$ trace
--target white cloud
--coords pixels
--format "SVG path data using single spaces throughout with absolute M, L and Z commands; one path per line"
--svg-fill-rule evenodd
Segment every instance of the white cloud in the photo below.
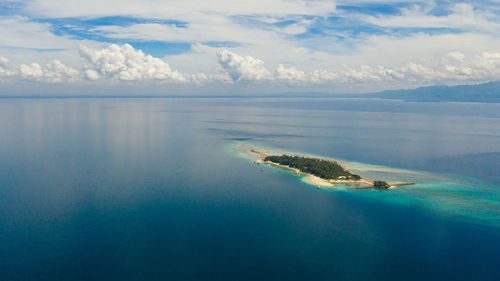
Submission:
M 173 1 L 159 0 L 121 0 L 118 6 L 115 0 L 89 0 L 85 1 L 77 0 L 33 0 L 26 3 L 25 11 L 38 16 L 61 18 L 62 17 L 91 17 L 109 15 L 124 15 L 163 18 L 172 18 L 179 19 L 187 16 L 194 17 L 202 13 L 215 15 L 220 14 L 227 15 L 260 14 L 278 15 L 289 14 L 318 15 L 325 15 L 335 11 L 335 1 L 331 0 L 261 0 L 245 1 L 223 0 L 202 1 L 194 0 Z
M 88 48 L 84 46 L 79 47 L 82 57 L 86 59 L 87 63 L 85 72 L 88 79 L 95 80 L 101 77 L 116 80 L 128 81 L 141 80 L 154 80 L 172 82 L 186 82 L 186 77 L 177 71 L 171 69 L 168 63 L 161 59 L 153 57 L 150 55 L 145 55 L 141 50 L 137 50 L 128 44 L 120 45 L 111 44 L 108 48 L 99 50 Z
M 85 72 L 85 76 L 90 80 L 98 80 L 99 78 L 99 74 L 94 70 L 90 69 L 86 69 Z
M 256 59 L 250 56 L 242 56 L 224 49 L 217 51 L 217 58 L 219 63 L 222 67 L 229 75 L 233 81 L 237 81 L 254 80 L 254 81 L 265 80 L 271 79 L 271 75 L 269 71 L 264 67 L 264 63 L 261 59 Z
M 15 66 L 12 65 L 7 58 L 3 57 L 0 57 L 0 78 L 15 75 L 16 71 L 15 70 Z
M 483 53 L 467 56 L 457 51 L 445 54 L 440 60 L 425 60 L 418 62 L 409 62 L 400 66 L 391 67 L 377 66 L 378 67 L 362 66 L 357 69 L 347 69 L 342 75 L 352 82 L 375 82 L 400 81 L 404 83 L 437 84 L 443 84 L 463 82 L 482 82 L 496 80 L 500 79 L 500 53 Z
M 77 51 L 77 43 L 93 46 L 99 46 L 102 44 L 88 40 L 77 40 L 69 36 L 57 35 L 54 34 L 54 26 L 48 23 L 33 20 L 29 17 L 16 15 L 0 15 L 0 56 L 8 57 L 11 62 L 18 64 L 30 64 L 35 61 L 40 64 L 45 65 L 57 60 L 63 61 L 70 66 L 75 67 L 81 62 Z
M 67 82 L 67 81 L 71 82 L 79 79 L 79 75 L 80 75 L 78 71 L 72 68 L 68 67 L 58 60 L 54 60 L 52 63 L 48 63 L 44 71 L 44 74 L 46 81 L 54 83 Z
M 424 28 L 453 28 L 470 31 L 491 32 L 498 32 L 500 29 L 500 24 L 498 20 L 498 16 L 483 8 L 478 8 L 475 4 L 469 3 L 458 3 L 450 6 L 448 10 L 449 14 L 440 16 L 429 14 L 429 10 L 427 5 L 417 6 L 410 8 L 403 8 L 401 15 L 381 16 L 370 16 L 360 19 L 376 25 L 386 27 Z
M 327 83 L 331 81 L 337 81 L 338 79 L 338 75 L 332 72 L 326 71 L 328 70 L 318 69 L 320 70 L 315 70 L 309 74 L 311 83 Z
M 454 62 L 463 62 L 465 58 L 465 55 L 462 53 L 458 51 L 453 51 L 455 52 L 451 52 L 446 55 L 445 55 L 444 59 L 447 60 Z
M 207 75 L 204 73 L 198 73 L 190 75 L 190 79 L 193 83 L 198 84 L 202 84 L 209 81 L 211 78 Z
M 53 62 L 48 64 L 44 67 L 37 63 L 25 64 L 19 65 L 17 73 L 22 78 L 28 80 L 46 82 L 53 83 L 70 82 L 75 81 L 79 79 L 79 72 L 76 70 L 68 67 L 58 60 L 54 60 Z
M 27 64 L 23 64 L 19 66 L 19 73 L 21 77 L 30 80 L 39 80 L 44 76 L 44 72 L 41 66 L 37 63 L 33 63 L 28 65 Z
M 231 75 L 233 81 L 248 80 L 259 81 L 264 79 L 271 83 L 284 83 L 294 85 L 310 86 L 316 84 L 347 84 L 360 85 L 374 83 L 394 83 L 418 85 L 441 84 L 465 82 L 482 82 L 500 79 L 500 52 L 488 52 L 467 56 L 457 51 L 451 52 L 444 55 L 438 60 L 423 60 L 415 62 L 408 62 L 398 66 L 368 65 L 361 65 L 357 67 L 345 65 L 337 71 L 329 71 L 320 69 L 309 72 L 305 72 L 294 67 L 286 67 L 280 64 L 272 75 L 264 66 L 264 61 L 248 56 L 244 57 L 226 50 L 221 50 L 218 54 L 219 60 L 224 69 Z
M 287 68 L 280 64 L 277 69 L 275 73 L 275 79 L 288 83 L 293 83 L 291 84 L 307 82 L 308 78 L 304 72 L 299 70 L 298 70 L 294 67 Z
M 299 19 L 298 21 L 292 24 L 286 25 L 285 27 L 279 28 L 273 28 L 276 32 L 285 34 L 290 35 L 296 35 L 306 33 L 311 25 L 314 21 L 313 20 L 303 19 Z
M 51 25 L 47 23 L 43 23 L 35 22 L 24 16 L 2 16 L 0 18 L 0 38 L 0 46 L 15 48 L 40 49 L 61 49 L 73 47 L 74 43 L 69 39 L 61 36 L 57 36 L 52 33 L 50 29 Z

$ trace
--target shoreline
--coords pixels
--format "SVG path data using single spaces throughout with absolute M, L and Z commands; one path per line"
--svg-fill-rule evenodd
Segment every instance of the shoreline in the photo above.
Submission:
M 261 164 L 266 164 L 274 166 L 295 172 L 296 174 L 303 175 L 307 176 L 307 180 L 312 184 L 317 186 L 317 188 L 326 187 L 333 187 L 337 184 L 352 185 L 365 185 L 353 188 L 363 190 L 368 189 L 375 189 L 374 185 L 372 180 L 363 178 L 358 180 L 329 179 L 325 179 L 299 170 L 299 169 L 273 162 L 263 160 L 268 156 L 272 155 L 252 149 L 250 151 L 261 156 L 258 160 L 253 161 L 254 163 Z M 414 185 L 416 183 L 406 183 L 389 183 L 389 187 L 386 189 L 392 189 L 397 187 L 402 186 Z M 335 159 L 317 158 L 320 159 L 325 159 L 329 161 L 336 161 Z

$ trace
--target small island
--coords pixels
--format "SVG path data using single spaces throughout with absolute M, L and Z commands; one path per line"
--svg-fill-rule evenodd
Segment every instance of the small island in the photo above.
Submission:
M 390 188 L 390 186 L 387 182 L 380 180 L 375 180 L 373 183 L 373 187 L 375 188 L 382 189 L 386 189 Z
M 259 164 L 261 163 L 268 164 L 295 171 L 297 173 L 309 175 L 309 181 L 314 184 L 319 188 L 328 186 L 330 187 L 336 184 L 348 184 L 359 185 L 356 189 L 373 189 L 387 190 L 396 186 L 411 185 L 414 183 L 398 183 L 390 184 L 382 180 L 378 180 L 372 181 L 367 179 L 363 179 L 360 175 L 354 174 L 346 169 L 335 160 L 291 155 L 270 155 L 254 150 L 250 150 L 254 153 L 260 154 L 262 157 L 255 162 Z

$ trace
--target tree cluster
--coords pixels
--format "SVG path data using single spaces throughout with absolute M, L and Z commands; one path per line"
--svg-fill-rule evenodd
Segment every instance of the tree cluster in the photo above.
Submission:
M 294 156 L 283 155 L 281 156 L 268 156 L 264 158 L 264 161 L 268 161 L 276 163 L 298 169 L 302 172 L 314 175 L 324 179 L 341 179 L 358 180 L 362 178 L 358 175 L 352 174 L 336 162 L 313 158 Z

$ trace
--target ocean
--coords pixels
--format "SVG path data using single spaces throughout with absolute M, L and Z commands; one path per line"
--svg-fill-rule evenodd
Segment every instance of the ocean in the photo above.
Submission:
M 500 104 L 409 102 L 383 99 L 234 97 L 218 98 L 187 98 L 0 98 L 0 280 L 385 280 L 497 280 L 500 274 Z M 361 190 L 345 187 L 318 189 L 291 172 L 255 163 L 238 147 L 245 146 L 280 150 L 339 159 L 348 163 L 364 176 L 409 180 L 417 184 L 387 191 Z

